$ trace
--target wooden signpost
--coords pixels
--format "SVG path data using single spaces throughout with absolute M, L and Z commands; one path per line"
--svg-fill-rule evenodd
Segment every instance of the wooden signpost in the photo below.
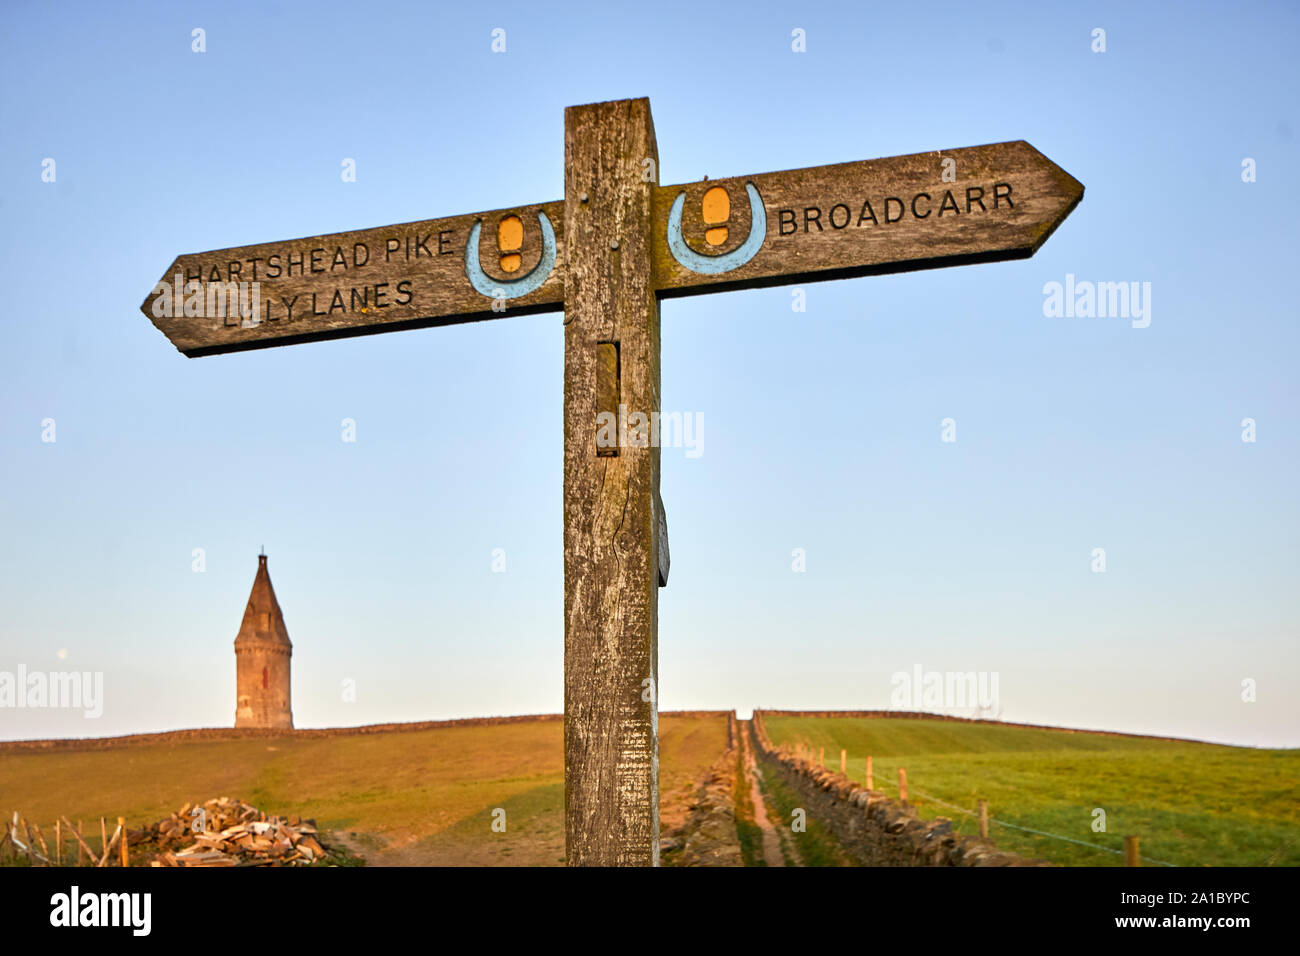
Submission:
M 659 300 L 669 297 L 1031 257 L 1081 199 L 1083 186 L 1024 141 L 671 186 L 657 185 L 658 154 L 648 99 L 575 106 L 566 110 L 564 201 L 178 256 L 146 299 L 141 309 L 182 353 L 191 357 L 563 309 L 565 342 L 564 452 L 566 845 L 568 865 L 655 865 L 658 861 L 657 589 L 666 584 L 669 566 L 666 520 L 659 492 L 660 448 L 641 441 L 597 442 L 597 415 L 624 408 L 649 416 L 660 411 Z

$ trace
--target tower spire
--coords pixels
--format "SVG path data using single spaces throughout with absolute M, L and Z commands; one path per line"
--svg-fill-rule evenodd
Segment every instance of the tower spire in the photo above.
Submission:
M 258 555 L 258 567 L 238 634 L 234 643 L 237 662 L 237 698 L 236 727 L 267 727 L 293 729 L 290 699 L 290 663 L 292 647 L 282 613 L 269 577 L 266 554 Z

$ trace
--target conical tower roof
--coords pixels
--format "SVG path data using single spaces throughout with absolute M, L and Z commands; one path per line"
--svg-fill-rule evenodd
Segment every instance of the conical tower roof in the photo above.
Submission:
M 283 616 L 269 577 L 266 555 L 259 555 L 258 569 L 235 644 L 237 646 L 250 643 L 271 644 L 292 648 Z

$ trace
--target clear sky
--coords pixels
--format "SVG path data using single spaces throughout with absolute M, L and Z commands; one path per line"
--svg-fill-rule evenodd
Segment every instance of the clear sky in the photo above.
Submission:
M 1296 221 L 1300 16 L 1290 4 L 422 3 L 6 3 L 0 17 L 0 276 L 9 295 L 0 352 L 0 670 L 103 672 L 104 713 L 0 707 L 0 737 L 89 736 L 233 723 L 236 679 L 232 648 L 262 545 L 293 642 L 293 716 L 302 727 L 562 710 L 562 319 L 558 313 L 189 360 L 179 355 L 137 308 L 176 254 L 562 199 L 564 106 L 649 95 L 666 184 L 1025 138 L 1087 186 L 1084 201 L 1032 260 L 806 285 L 806 312 L 794 312 L 788 287 L 664 302 L 662 407 L 703 417 L 703 455 L 664 449 L 662 491 L 671 531 L 672 583 L 660 593 L 661 708 L 887 708 L 895 671 L 996 672 L 1004 719 L 1188 736 L 1257 745 L 1300 745 Z M 1044 284 L 1076 280 L 1150 283 L 1150 320 L 1044 316 Z M 506 52 L 491 52 L 493 29 L 506 30 Z M 944 418 L 956 421 L 956 442 L 940 441 Z M 192 52 L 192 29 L 205 30 L 206 53 Z M 342 441 L 342 419 L 356 421 L 356 442 Z

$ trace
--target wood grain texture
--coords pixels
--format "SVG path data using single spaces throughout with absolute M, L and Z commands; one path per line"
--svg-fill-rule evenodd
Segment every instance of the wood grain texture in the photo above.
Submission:
M 652 184 L 640 181 L 643 158 L 658 158 L 648 100 L 640 99 L 568 108 L 565 114 L 565 235 L 570 238 L 565 287 L 564 483 L 566 841 L 568 865 L 658 865 L 657 621 L 659 448 L 622 446 L 617 457 L 598 457 L 595 445 L 599 343 L 619 342 L 619 398 L 631 411 L 658 412 L 660 375 L 659 309 L 652 282 L 650 247 Z
M 1084 186 L 1024 141 L 988 145 L 657 188 L 654 203 L 654 256 L 660 298 L 1020 258 L 1030 257 L 1083 198 Z M 755 258 L 731 271 L 713 276 L 692 272 L 673 258 L 667 243 L 668 215 L 675 198 L 686 191 L 681 230 L 687 245 L 696 252 L 719 256 L 741 245 L 748 234 L 750 218 L 745 183 L 756 185 L 766 211 L 766 237 Z M 701 204 L 705 191 L 718 187 L 727 188 L 732 212 L 728 240 L 717 248 L 707 246 Z M 953 160 L 954 182 L 944 182 L 945 159 Z
M 564 273 L 563 202 L 548 203 L 185 255 L 176 258 L 159 281 L 175 288 L 177 276 L 202 282 L 258 282 L 261 305 L 260 323 L 246 328 L 236 315 L 184 316 L 179 309 L 164 309 L 164 316 L 154 315 L 154 302 L 162 294 L 156 285 L 140 308 L 182 353 L 191 357 L 359 335 L 559 310 L 562 306 Z M 473 289 L 465 270 L 466 244 L 474 221 L 483 221 L 479 261 L 488 279 L 510 282 L 530 272 L 541 258 L 542 244 L 538 210 L 546 213 L 556 233 L 556 266 L 539 289 L 519 298 L 505 300 L 505 311 L 492 311 L 493 300 Z M 508 215 L 518 215 L 523 223 L 522 262 L 514 272 L 502 271 L 497 226 Z

